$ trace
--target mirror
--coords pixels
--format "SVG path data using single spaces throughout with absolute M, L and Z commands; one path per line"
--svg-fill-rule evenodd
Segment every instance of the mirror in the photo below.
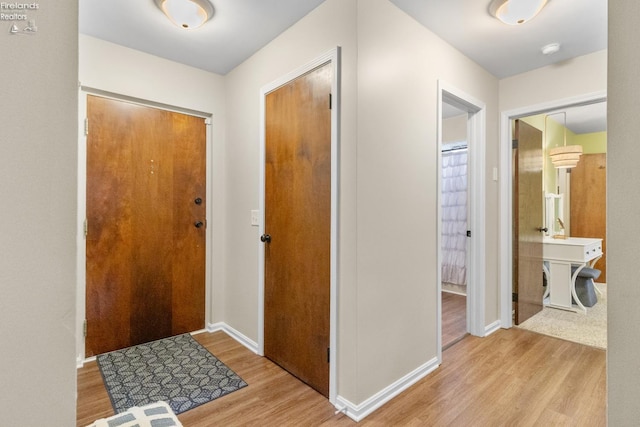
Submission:
M 545 193 L 545 226 L 547 229 L 545 236 L 556 238 L 564 238 L 566 237 L 564 209 L 564 194 Z
M 520 119 L 542 131 L 543 135 L 543 186 L 545 206 L 544 210 L 545 214 L 544 223 L 548 230 L 545 236 L 571 236 L 571 169 L 556 169 L 548 155 L 549 149 L 565 145 L 581 145 L 583 149 L 583 155 L 602 153 L 606 153 L 607 140 L 606 127 L 606 101 L 591 104 L 564 108 L 545 112 L 537 115 L 525 117 Z M 564 114 L 556 113 L 566 113 L 566 132 Z

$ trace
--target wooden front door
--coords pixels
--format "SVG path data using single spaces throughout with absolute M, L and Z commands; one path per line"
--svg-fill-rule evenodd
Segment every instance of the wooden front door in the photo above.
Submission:
M 596 154 L 586 154 L 582 155 L 576 167 L 571 169 L 570 198 L 570 235 L 576 237 L 584 237 L 603 238 L 602 245 L 603 255 L 594 266 L 601 271 L 598 282 L 606 283 L 606 152 Z
M 514 291 L 516 295 L 516 310 L 515 323 L 519 324 L 542 310 L 543 283 L 542 254 L 542 243 L 543 203 L 542 174 L 543 165 L 542 140 L 542 132 L 520 120 L 516 120 L 515 127 L 515 138 L 517 142 L 517 158 L 514 176 L 514 268 Z
M 310 72 L 267 94 L 265 114 L 266 126 L 265 203 L 265 259 L 264 354 L 270 359 L 324 395 L 328 397 L 329 379 L 330 258 L 331 178 L 331 128 L 330 95 L 332 79 L 332 66 L 327 64 Z
M 205 280 L 206 132 L 205 119 L 96 96 L 88 96 L 87 174 L 86 295 L 86 357 L 121 348 L 203 328 L 205 308 Z

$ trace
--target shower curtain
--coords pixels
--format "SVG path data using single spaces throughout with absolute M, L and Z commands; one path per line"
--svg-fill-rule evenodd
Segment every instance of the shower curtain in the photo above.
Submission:
M 442 151 L 442 263 L 441 270 L 442 282 L 463 286 L 466 286 L 467 210 L 467 148 Z

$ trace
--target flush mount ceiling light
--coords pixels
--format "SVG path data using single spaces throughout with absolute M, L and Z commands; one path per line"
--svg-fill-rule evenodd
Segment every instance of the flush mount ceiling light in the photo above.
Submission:
M 513 25 L 520 25 L 534 18 L 542 9 L 546 4 L 548 0 L 492 0 L 489 7 L 490 14 L 506 24 Z
M 209 20 L 213 16 L 214 10 L 212 4 L 207 0 L 155 0 L 156 4 L 171 21 L 180 28 L 189 29 L 195 29 L 199 27 Z
M 546 45 L 541 48 L 541 52 L 545 55 L 551 55 L 558 52 L 560 49 L 560 44 L 558 43 L 551 43 Z

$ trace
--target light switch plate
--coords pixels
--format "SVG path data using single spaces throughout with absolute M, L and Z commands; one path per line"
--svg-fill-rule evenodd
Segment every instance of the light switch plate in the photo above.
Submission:
M 251 225 L 254 226 L 258 226 L 259 224 L 259 210 L 252 210 L 251 213 Z

